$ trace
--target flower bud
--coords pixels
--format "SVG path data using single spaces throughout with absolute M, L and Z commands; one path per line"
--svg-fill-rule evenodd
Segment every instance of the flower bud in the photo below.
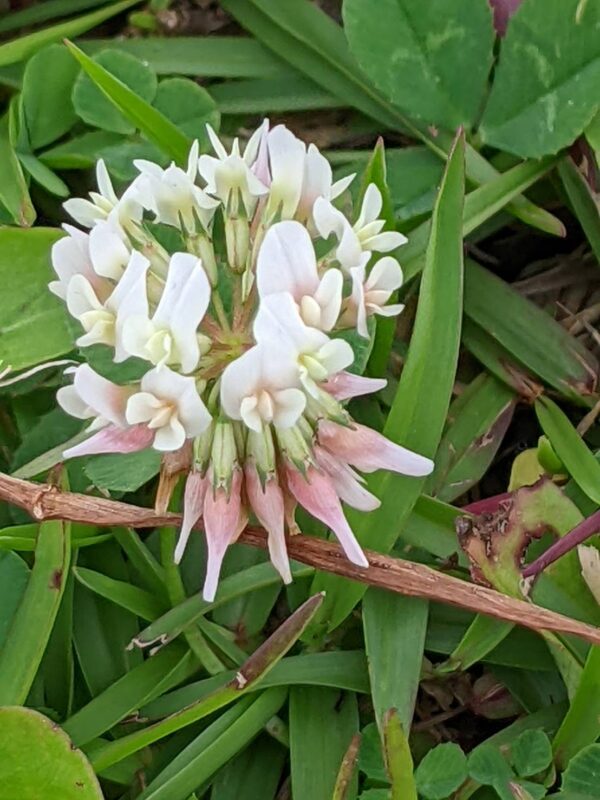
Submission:
M 321 419 L 329 419 L 341 425 L 349 425 L 349 415 L 337 400 L 332 395 L 316 386 L 316 389 L 313 395 L 307 393 L 307 400 L 306 407 L 304 412 L 309 420 L 314 423 Z
M 249 430 L 247 439 L 246 450 L 247 456 L 253 459 L 263 488 L 269 477 L 275 474 L 276 469 L 275 454 L 275 449 L 271 427 L 264 424 L 260 433 Z
M 193 440 L 193 462 L 194 470 L 204 475 L 208 467 L 211 455 L 215 426 L 214 420 L 212 421 L 204 432 Z
M 212 444 L 211 458 L 213 486 L 215 489 L 223 486 L 228 492 L 230 485 L 234 469 L 238 462 L 238 455 L 234 431 L 232 423 L 227 421 L 217 421 Z
M 278 446 L 283 456 L 298 470 L 304 475 L 309 466 L 315 463 L 313 457 L 311 448 L 306 439 L 306 431 L 303 431 L 299 424 L 297 424 L 289 428 L 283 429 L 277 428 L 275 429 Z
M 216 287 L 218 280 L 218 273 L 213 244 L 209 236 L 201 233 L 197 233 L 188 237 L 187 243 L 189 250 L 196 254 L 199 258 L 213 288 Z
M 249 248 L 249 224 L 247 219 L 239 217 L 228 217 L 225 222 L 225 232 L 228 262 L 233 271 L 240 274 L 244 272 L 248 256 Z

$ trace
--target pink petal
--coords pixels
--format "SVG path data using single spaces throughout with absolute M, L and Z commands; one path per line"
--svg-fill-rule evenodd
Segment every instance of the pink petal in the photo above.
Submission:
M 206 493 L 209 484 L 208 479 L 197 472 L 191 472 L 188 476 L 185 487 L 184 498 L 184 511 L 181 530 L 174 553 L 174 560 L 176 564 L 179 564 L 182 558 L 192 529 L 199 519 L 201 517 Z
M 271 561 L 285 583 L 291 583 L 292 580 L 287 552 L 284 530 L 285 511 L 283 493 L 276 478 L 269 478 L 263 487 L 254 464 L 246 463 L 245 468 L 245 487 L 249 502 L 258 520 L 268 533 L 268 545 Z
M 387 380 L 374 378 L 370 378 L 343 371 L 331 377 L 320 386 L 329 393 L 336 399 L 341 401 L 355 397 L 369 394 L 383 389 L 387 384 Z
M 520 5 L 523 0 L 489 0 L 489 1 L 494 13 L 494 26 L 497 32 L 500 36 L 504 36 L 509 21 Z
M 210 487 L 206 493 L 204 504 L 204 521 L 208 552 L 206 579 L 203 590 L 203 598 L 208 602 L 213 602 L 216 593 L 222 562 L 227 548 L 239 535 L 239 528 L 241 513 L 241 491 L 242 475 L 240 470 L 236 470 L 233 474 L 229 498 L 224 489 L 219 488 L 215 491 Z
M 319 442 L 335 455 L 364 472 L 372 472 L 378 469 L 385 469 L 409 476 L 422 477 L 430 474 L 434 467 L 433 462 L 429 459 L 392 442 L 377 432 L 365 426 L 356 423 L 350 428 L 341 426 L 328 420 L 324 420 L 319 424 L 318 435 Z
M 343 513 L 340 501 L 330 478 L 325 474 L 312 467 L 308 468 L 306 478 L 296 469 L 287 464 L 286 469 L 287 482 L 290 491 L 299 503 L 313 516 L 333 530 L 349 560 L 359 566 L 368 567 L 368 562 Z
M 137 425 L 126 428 L 119 428 L 113 425 L 108 425 L 83 442 L 63 452 L 63 458 L 67 459 L 80 456 L 109 453 L 126 453 L 137 452 L 151 446 L 155 433 L 144 425 Z
M 346 503 L 352 507 L 362 511 L 372 511 L 380 506 L 380 500 L 360 484 L 358 474 L 347 464 L 338 459 L 325 449 L 316 445 L 314 451 L 318 464 L 329 476 L 339 497 Z

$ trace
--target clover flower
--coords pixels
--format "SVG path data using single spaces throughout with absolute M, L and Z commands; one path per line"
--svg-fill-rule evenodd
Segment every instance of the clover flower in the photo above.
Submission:
M 140 173 L 118 198 L 102 162 L 97 167 L 99 190 L 87 200 L 69 200 L 65 207 L 86 231 L 65 225 L 66 235 L 53 246 L 52 263 L 58 279 L 49 285 L 81 326 L 80 348 L 96 344 L 111 348 L 115 363 L 135 357 L 147 366 L 140 380 L 119 386 L 84 363 L 65 372 L 72 383 L 58 390 L 58 402 L 67 413 L 90 422 L 86 439 L 65 452 L 65 458 L 101 453 L 128 453 L 151 447 L 165 454 L 180 453 L 189 467 L 184 490 L 184 516 L 174 559 L 181 560 L 193 529 L 201 519 L 207 542 L 207 569 L 203 595 L 209 602 L 214 597 L 224 554 L 252 516 L 266 529 L 271 560 L 285 582 L 292 580 L 284 537 L 297 531 L 293 513 L 298 504 L 335 533 L 350 561 L 366 567 L 366 559 L 344 515 L 342 503 L 366 512 L 376 509 L 380 501 L 368 491 L 361 473 L 384 469 L 415 476 L 429 475 L 433 463 L 354 421 L 343 404 L 348 399 L 382 389 L 386 381 L 353 374 L 354 350 L 340 331 L 356 327 L 360 336 L 369 337 L 368 319 L 372 314 L 397 315 L 403 306 L 388 302 L 402 283 L 402 270 L 394 257 L 373 255 L 391 252 L 406 240 L 401 234 L 382 230 L 380 193 L 374 184 L 367 187 L 358 219 L 354 223 L 332 204 L 353 178 L 333 182 L 331 166 L 313 144 L 307 147 L 281 124 L 270 130 L 266 120 L 242 149 L 237 139 L 228 151 L 210 128 L 208 134 L 216 155 L 199 155 L 197 144 L 192 147 L 186 171 L 174 165 L 165 169 L 146 161 L 135 162 Z M 161 226 L 171 230 L 170 236 L 160 236 Z M 333 234 L 335 242 L 329 252 L 327 239 Z M 161 243 L 175 241 L 171 252 Z

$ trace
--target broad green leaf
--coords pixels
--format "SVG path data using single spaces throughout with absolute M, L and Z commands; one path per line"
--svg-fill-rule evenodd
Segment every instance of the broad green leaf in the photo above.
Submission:
M 13 621 L 14 616 L 22 600 L 27 584 L 30 571 L 24 560 L 16 554 L 11 552 L 0 552 L 0 652 L 3 647 Z
M 493 85 L 481 124 L 480 133 L 484 142 L 524 157 L 538 157 L 556 152 L 572 143 L 590 122 L 598 108 L 597 86 L 600 79 L 600 37 L 596 34 L 600 23 L 600 7 L 597 2 L 587 2 L 576 22 L 580 0 L 525 0 L 512 18 L 501 47 L 499 63 L 495 72 Z
M 383 432 L 392 440 L 430 457 L 434 456 L 440 441 L 454 383 L 459 346 L 462 314 L 463 270 L 461 227 L 464 190 L 464 139 L 458 137 L 443 180 L 433 217 L 432 230 L 421 284 L 419 302 L 409 350 L 397 392 Z M 368 483 L 383 503 L 381 507 L 367 516 L 348 512 L 349 520 L 362 544 L 382 552 L 389 551 L 400 534 L 426 481 L 388 473 L 372 476 Z M 314 585 L 326 590 L 327 595 L 319 621 L 322 630 L 335 627 L 347 616 L 365 592 L 365 587 L 333 576 L 319 575 Z
M 175 125 L 160 112 L 147 103 L 120 80 L 112 75 L 100 64 L 90 58 L 70 41 L 67 46 L 87 74 L 102 92 L 126 118 L 163 152 L 181 165 L 186 163 L 191 143 L 190 139 Z
M 559 162 L 558 171 L 568 198 L 595 255 L 600 263 L 600 210 L 597 201 L 592 194 L 590 186 L 571 158 L 567 156 Z
M 61 198 L 67 198 L 71 191 L 61 178 L 60 178 L 42 162 L 36 158 L 33 154 L 19 152 L 17 155 L 22 165 L 33 180 L 49 192 L 54 195 Z
M 22 227 L 30 227 L 36 219 L 36 212 L 30 199 L 28 187 L 22 168 L 14 148 L 10 140 L 8 115 L 0 118 L 0 200 L 8 212 L 14 223 Z
M 287 686 L 298 685 L 328 687 L 364 694 L 370 694 L 366 660 L 363 651 L 331 651 L 320 653 L 309 653 L 296 656 L 289 656 L 279 662 L 273 668 L 261 681 L 257 689 L 267 688 L 273 686 Z M 199 700 L 221 685 L 224 680 L 234 677 L 236 671 L 232 670 L 177 689 L 159 698 L 142 709 L 143 716 L 151 720 L 163 718 Z
M 98 130 L 94 130 L 70 138 L 39 154 L 40 161 L 52 169 L 89 169 L 93 167 L 99 157 L 104 157 L 104 150 L 123 142 L 121 135 Z
M 103 796 L 97 779 L 89 763 L 81 751 L 74 749 L 67 735 L 52 721 L 32 709 L 15 707 L 0 708 L 0 773 L 2 777 L 0 784 L 0 800 L 38 800 L 43 797 L 65 800 L 102 800 Z
M 261 678 L 270 671 L 292 646 L 300 636 L 322 602 L 323 596 L 318 594 L 313 596 L 302 605 L 280 626 L 238 670 L 234 679 L 195 703 L 161 721 L 105 745 L 92 756 L 92 763 L 98 772 L 132 754 L 146 746 L 204 718 L 210 714 L 230 704 L 251 690 Z M 267 690 L 282 699 L 280 705 L 285 697 L 278 688 Z
M 548 736 L 541 730 L 529 730 L 522 733 L 511 745 L 511 760 L 516 773 L 521 777 L 529 777 L 546 770 L 552 762 L 552 749 Z
M 461 125 L 472 127 L 479 114 L 492 62 L 493 31 L 491 8 L 478 0 L 431 0 L 425 5 L 418 0 L 379 0 L 377 14 L 368 0 L 345 0 L 343 8 L 345 27 L 351 49 L 365 73 L 382 93 L 411 117 L 452 130 Z
M 184 750 L 153 780 L 145 791 L 139 796 L 139 800 L 187 800 L 193 790 L 206 781 L 250 742 L 279 710 L 285 701 L 287 693 L 285 689 L 279 688 L 264 691 L 244 709 L 242 714 L 233 719 L 226 727 L 222 724 L 223 718 L 218 719 Z M 221 730 L 215 738 L 211 736 L 213 725 Z
M 47 44 L 59 41 L 67 37 L 75 37 L 99 25 L 103 22 L 137 4 L 141 0 L 121 0 L 121 1 L 85 15 L 67 21 L 20 37 L 0 45 L 0 66 L 15 63 L 28 58 Z
M 108 48 L 116 48 L 130 54 L 147 63 L 158 75 L 186 75 L 203 77 L 257 79 L 271 79 L 279 76 L 284 79 L 297 78 L 299 74 L 258 41 L 249 37 L 212 35 L 207 37 L 192 36 L 132 38 L 81 40 L 80 45 L 83 51 L 91 55 Z
M 563 775 L 561 788 L 566 800 L 579 794 L 592 797 L 597 796 L 600 774 L 600 744 L 591 744 L 575 756 L 569 763 Z
M 48 145 L 68 132 L 78 119 L 71 100 L 71 92 L 78 70 L 76 64 L 62 45 L 52 44 L 36 53 L 27 63 L 24 72 L 21 99 L 23 114 L 31 147 L 34 151 Z
M 600 505 L 600 465 L 568 418 L 556 404 L 546 396 L 535 402 L 535 410 L 542 429 L 571 476 L 588 497 Z
M 363 601 L 363 623 L 374 709 L 378 725 L 382 732 L 385 715 L 390 708 L 395 708 L 404 729 L 409 731 L 420 681 L 428 615 L 428 602 L 418 598 L 411 598 L 372 588 L 366 594 Z M 397 668 L 402 663 L 402 669 Z
M 73 339 L 63 304 L 48 291 L 48 283 L 52 278 L 50 263 L 50 251 L 52 244 L 62 236 L 61 230 L 41 228 L 27 230 L 0 228 L 0 276 L 3 288 L 0 298 L 0 358 L 4 365 L 11 365 L 15 371 L 63 355 L 73 348 Z
M 457 744 L 449 742 L 437 746 L 428 752 L 420 763 L 415 772 L 415 778 L 418 791 L 426 800 L 443 800 L 448 797 L 460 787 L 467 777 L 467 760 L 462 750 Z
M 413 137 L 422 141 L 445 161 L 452 149 L 452 136 L 440 131 L 434 137 L 426 124 L 418 125 L 410 122 L 369 83 L 350 52 L 342 29 L 324 12 L 308 0 L 287 0 L 285 6 L 265 0 L 222 0 L 224 7 L 245 27 L 280 57 L 328 91 L 337 96 L 345 105 L 349 104 L 390 129 L 409 131 Z M 564 227 L 558 219 L 520 196 L 507 207 L 510 212 L 527 223 L 556 235 L 564 235 Z M 468 179 L 477 184 L 485 183 L 498 177 L 498 172 L 474 148 L 466 146 L 466 172 Z
M 122 581 L 118 581 L 99 572 L 81 567 L 74 567 L 73 572 L 77 580 L 93 592 L 122 607 L 145 620 L 151 621 L 164 612 L 165 606 L 164 602 L 150 593 L 138 587 Z
M 160 82 L 153 104 L 163 115 L 177 125 L 187 136 L 204 141 L 207 139 L 206 124 L 209 123 L 214 129 L 219 127 L 220 116 L 215 101 L 208 92 L 196 83 L 188 79 L 178 77 L 166 79 Z
M 557 764 L 564 769 L 574 757 L 581 752 L 589 745 L 596 741 L 600 735 L 600 647 L 591 647 L 575 695 L 553 742 L 553 748 Z
M 24 703 L 30 690 L 45 650 L 63 595 L 70 558 L 70 523 L 53 520 L 40 523 L 36 546 L 34 565 L 27 585 L 0 654 L 0 705 L 7 705 Z
M 314 800 L 331 800 L 340 766 L 352 738 L 358 730 L 358 709 L 355 695 L 330 689 L 311 687 L 292 687 L 290 694 L 290 749 L 292 792 L 295 797 L 305 797 Z
M 86 459 L 84 470 L 89 479 L 97 488 L 113 491 L 130 492 L 138 489 L 160 472 L 161 454 L 151 448 L 134 453 L 126 454 L 103 454 Z
M 485 742 L 471 752 L 468 759 L 468 772 L 471 777 L 481 784 L 495 786 L 505 783 L 512 777 L 512 771 L 498 748 L 490 743 Z
M 386 783 L 390 781 L 386 770 L 382 748 L 382 742 L 378 727 L 375 723 L 370 723 L 361 730 L 361 741 L 358 762 L 359 768 L 371 781 L 379 783 Z
M 82 71 L 75 82 L 72 95 L 74 109 L 81 119 L 92 127 L 121 134 L 131 134 L 137 129 L 95 83 L 86 72 Z M 103 51 L 93 58 L 94 63 L 102 67 L 146 103 L 152 104 L 157 91 L 157 76 L 146 64 L 129 54 L 116 50 L 109 49 Z M 71 57 L 71 61 L 76 67 L 77 63 Z M 68 55 L 68 51 L 63 51 Z

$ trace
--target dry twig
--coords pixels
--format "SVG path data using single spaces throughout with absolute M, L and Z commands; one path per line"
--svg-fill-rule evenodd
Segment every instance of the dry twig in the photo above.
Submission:
M 367 551 L 370 566 L 366 568 L 357 567 L 348 561 L 338 545 L 317 538 L 299 535 L 288 538 L 288 549 L 290 557 L 299 562 L 364 583 L 405 595 L 419 597 L 441 602 L 535 629 L 576 635 L 594 644 L 600 644 L 600 629 L 535 605 L 527 601 L 514 599 L 486 587 L 470 583 L 437 571 L 424 565 Z M 0 473 L 0 498 L 24 509 L 36 520 L 60 519 L 100 526 L 123 526 L 143 528 L 180 524 L 181 515 L 171 513 L 157 514 L 152 510 L 102 498 L 60 491 L 56 486 L 33 483 Z M 261 529 L 248 526 L 239 540 L 255 547 L 267 548 L 266 533 Z

